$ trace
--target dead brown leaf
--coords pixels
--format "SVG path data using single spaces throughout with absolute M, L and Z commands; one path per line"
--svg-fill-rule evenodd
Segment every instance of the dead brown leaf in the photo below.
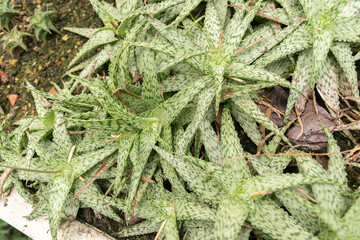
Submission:
M 290 141 L 297 145 L 302 145 L 304 150 L 318 151 L 327 147 L 327 138 L 325 134 L 319 124 L 323 124 L 326 128 L 331 128 L 336 126 L 334 119 L 330 115 L 323 107 L 317 105 L 318 114 L 316 113 L 316 109 L 314 106 L 313 101 L 308 101 L 305 106 L 304 112 L 301 116 L 301 121 L 303 125 L 303 133 L 299 138 L 301 127 L 299 123 L 295 123 L 293 127 L 289 129 L 287 135 Z

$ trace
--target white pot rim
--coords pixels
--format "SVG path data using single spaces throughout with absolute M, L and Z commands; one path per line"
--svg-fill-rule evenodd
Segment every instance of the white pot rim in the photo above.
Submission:
M 32 220 L 28 220 L 27 217 L 33 209 L 32 205 L 26 202 L 18 193 L 15 189 L 12 189 L 10 195 L 6 197 L 2 197 L 0 200 L 0 218 L 34 240 L 52 240 L 51 237 L 48 217 L 42 217 Z M 95 228 L 75 220 L 69 223 L 63 222 L 59 229 L 57 238 L 60 240 L 113 240 L 115 239 Z

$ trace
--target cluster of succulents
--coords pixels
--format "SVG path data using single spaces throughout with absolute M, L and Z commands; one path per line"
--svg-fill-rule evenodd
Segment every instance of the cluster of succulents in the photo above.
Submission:
M 0 27 L 4 27 L 8 32 L 4 32 L 4 35 L 1 40 L 4 41 L 3 48 L 5 49 L 12 55 L 15 48 L 20 47 L 26 51 L 27 49 L 22 39 L 26 36 L 31 36 L 31 34 L 24 32 L 18 30 L 18 26 L 14 26 L 10 31 L 9 26 L 10 18 L 15 14 L 21 13 L 15 9 L 14 10 L 15 5 L 10 5 L 10 0 L 5 0 L 0 3 Z M 30 23 L 29 27 L 34 30 L 37 40 L 46 41 L 47 34 L 53 31 L 59 33 L 58 29 L 51 23 L 54 17 L 54 11 L 42 11 L 42 9 L 35 9 L 34 14 L 30 18 Z
M 158 239 L 249 239 L 251 233 L 264 239 L 360 239 L 359 219 L 360 205 L 359 190 L 353 191 L 347 186 L 344 160 L 339 147 L 330 131 L 323 126 L 323 133 L 328 141 L 328 165 L 326 170 L 309 154 L 296 149 L 284 133 L 294 121 L 286 121 L 293 106 L 299 116 L 307 99 L 316 87 L 330 113 L 338 116 L 340 109 L 338 93 L 358 99 L 357 79 L 351 44 L 360 44 L 359 1 L 307 1 L 303 0 L 253 1 L 213 1 L 188 0 L 140 1 L 136 0 L 116 1 L 116 6 L 96 0 L 89 0 L 105 26 L 97 29 L 66 28 L 89 39 L 70 63 L 71 68 L 67 74 L 72 80 L 62 88 L 55 86 L 58 94 L 43 92 L 28 84 L 36 103 L 37 116 L 29 116 L 16 123 L 18 127 L 8 136 L 0 129 L 0 155 L 3 160 L 1 166 L 14 168 L 3 189 L 13 185 L 21 195 L 35 206 L 30 218 L 48 215 L 52 235 L 55 240 L 61 219 L 76 215 L 80 207 L 88 207 L 118 222 L 127 221 L 135 215 L 145 220 L 121 231 L 119 238 L 158 232 Z M 273 87 L 279 85 L 291 90 L 286 110 L 277 112 L 284 117 L 285 125 L 280 130 L 256 104 L 259 90 Z M 38 191 L 31 196 L 20 180 L 36 181 Z M 240 139 L 245 134 L 258 151 L 251 155 Z M 102 77 L 92 74 L 109 61 L 108 75 Z M 103 48 L 93 56 L 79 63 L 83 56 L 99 46 Z M 283 173 L 291 161 L 297 168 L 294 173 Z M 101 178 L 107 183 L 105 194 L 96 180 Z M 262 135 L 259 125 L 267 129 L 272 139 Z M 80 84 L 85 90 L 80 94 L 73 93 Z M 342 91 L 341 84 L 351 85 L 350 91 Z M 124 220 L 115 211 L 120 210 L 126 215 Z M 237 130 L 238 126 L 245 132 L 240 136 Z M 291 82 L 282 76 L 291 76 Z M 280 143 L 286 146 L 279 150 Z

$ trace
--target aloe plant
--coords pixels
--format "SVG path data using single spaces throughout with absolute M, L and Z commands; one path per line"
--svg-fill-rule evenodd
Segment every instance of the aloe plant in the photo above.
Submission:
M 359 42 L 359 28 L 360 24 L 359 20 L 355 17 L 359 7 L 356 1 L 337 1 L 329 3 L 322 1 L 298 1 L 300 2 L 307 19 L 294 31 L 290 34 L 277 46 L 265 54 L 255 62 L 256 66 L 263 67 L 277 60 L 300 51 L 299 61 L 304 63 L 297 66 L 297 71 L 298 75 L 294 76 L 293 85 L 299 88 L 308 94 L 314 89 L 316 83 L 318 83 L 317 88 L 322 97 L 331 109 L 339 110 L 338 97 L 337 98 L 340 81 L 336 78 L 337 72 L 333 73 L 334 69 L 333 64 L 329 63 L 329 52 L 331 52 L 340 66 L 340 69 L 346 74 L 346 81 L 351 85 L 351 92 L 353 96 L 359 96 L 355 66 L 349 43 L 354 42 Z M 286 120 L 299 95 L 297 92 L 292 91 L 290 95 L 286 113 Z M 288 14 L 299 17 L 303 14 L 302 11 L 293 11 L 293 9 L 285 7 L 287 3 L 279 1 L 284 7 Z M 296 109 L 299 115 L 304 109 L 304 100 L 298 99 Z M 306 50 L 312 47 L 312 51 Z
M 43 11 L 42 9 L 38 8 L 39 9 L 35 9 L 34 14 L 30 19 L 30 28 L 34 29 L 35 35 L 37 40 L 47 41 L 46 40 L 46 38 L 47 34 L 51 34 L 53 30 L 55 33 L 59 33 L 58 29 L 53 25 L 52 21 L 55 16 L 54 15 L 55 11 Z
M 236 132 L 231 118 L 229 109 L 224 109 L 222 121 L 222 139 L 221 144 L 224 162 L 219 166 L 195 158 L 183 156 L 174 156 L 159 148 L 155 148 L 157 152 L 174 166 L 182 177 L 188 181 L 196 181 L 197 179 L 192 179 L 188 178 L 190 169 L 189 163 L 195 164 L 206 171 L 221 184 L 223 190 L 221 195 L 215 200 L 219 206 L 216 217 L 214 226 L 213 239 L 236 239 L 241 232 L 241 228 L 245 219 L 249 220 L 253 226 L 275 239 L 312 239 L 312 233 L 308 232 L 282 210 L 267 198 L 262 196 L 278 190 L 283 189 L 302 184 L 317 183 L 329 183 L 328 180 L 299 174 L 288 175 L 286 174 L 272 175 L 267 174 L 262 176 L 252 177 L 245 160 L 233 157 L 244 155 L 243 150 L 237 139 Z M 208 186 L 207 192 L 215 191 Z M 276 225 L 271 219 L 276 219 Z M 184 166 L 188 165 L 186 170 Z
M 82 70 L 79 76 L 84 78 L 98 69 L 112 58 L 113 58 L 118 49 L 124 44 L 124 40 L 115 36 L 125 37 L 129 31 L 126 26 L 131 26 L 132 20 L 139 18 L 143 13 L 153 14 L 155 17 L 171 8 L 175 8 L 183 4 L 184 0 L 178 1 L 164 1 L 160 3 L 152 2 L 148 3 L 146 9 L 139 8 L 135 10 L 134 6 L 135 2 L 123 2 L 115 7 L 105 2 L 101 4 L 96 0 L 92 0 L 91 3 L 106 27 L 100 28 L 80 28 L 66 27 L 65 30 L 78 34 L 89 39 L 72 60 L 69 65 L 70 68 L 76 63 L 87 53 L 96 47 L 103 46 L 103 49 L 98 53 L 87 60 L 68 70 L 68 73 L 72 73 L 76 71 Z M 134 11 L 128 10 L 133 9 Z
M 9 31 L 9 24 L 11 16 L 15 14 L 19 14 L 19 11 L 16 10 L 14 5 L 10 5 L 10 0 L 3 0 L 0 4 L 0 27 L 3 27 Z
M 13 51 L 18 47 L 20 47 L 26 51 L 27 51 L 27 48 L 23 41 L 23 38 L 27 36 L 31 36 L 31 34 L 24 32 L 18 30 L 17 27 L 14 27 L 9 33 L 5 33 L 1 39 L 3 42 L 3 48 L 6 49 L 13 57 Z
M 76 199 L 75 204 L 72 199 L 74 188 L 79 187 L 78 178 L 98 163 L 114 153 L 118 148 L 114 145 L 110 145 L 101 150 L 102 154 L 98 151 L 90 151 L 79 155 L 72 147 L 74 142 L 70 137 L 64 125 L 59 125 L 62 116 L 62 112 L 46 109 L 42 104 L 49 104 L 45 99 L 39 99 L 39 96 L 34 93 L 36 105 L 39 117 L 29 118 L 24 119 L 19 123 L 19 127 L 8 136 L 2 134 L 3 137 L 1 142 L 0 155 L 3 160 L 1 164 L 12 168 L 29 169 L 33 171 L 25 173 L 19 172 L 17 177 L 12 177 L 13 181 L 20 179 L 45 182 L 48 184 L 43 188 L 42 196 L 30 216 L 34 218 L 47 214 L 49 219 L 51 234 L 56 240 L 57 229 L 60 223 L 61 217 L 76 216 L 79 205 L 79 199 Z M 90 187 L 80 199 L 100 212 L 118 221 L 122 220 L 110 209 L 106 210 L 104 205 L 99 205 L 91 204 L 91 199 L 96 198 L 93 194 L 98 194 L 98 201 L 100 201 L 101 192 L 95 187 Z M 21 184 L 17 184 L 16 187 L 22 195 L 28 194 Z M 46 136 L 52 135 L 54 141 L 43 140 Z M 25 138 L 27 143 L 27 148 L 23 149 Z M 22 152 L 24 157 L 16 154 Z M 92 196 L 85 197 L 91 192 Z M 86 144 L 80 142 L 79 145 Z M 34 157 L 36 152 L 38 157 Z
M 284 191 L 284 194 L 298 202 L 305 207 L 307 211 L 317 216 L 319 223 L 316 230 L 320 232 L 319 239 L 354 239 L 359 238 L 360 234 L 358 227 L 359 221 L 354 214 L 359 211 L 359 199 L 354 198 L 341 188 L 329 185 L 325 186 L 321 184 L 314 184 L 312 187 L 313 194 L 318 204 L 315 204 L 302 198 L 297 194 L 288 191 Z M 327 172 L 311 157 L 297 156 L 295 158 L 299 166 L 300 171 L 315 176 L 326 176 L 337 181 L 346 184 L 346 174 L 341 154 L 334 154 L 329 157 L 329 164 Z M 324 129 L 327 135 L 329 142 L 329 152 L 334 153 L 339 152 L 339 148 L 331 133 L 326 129 Z
M 179 31 L 171 28 L 164 24 L 160 21 L 149 16 L 147 20 L 158 33 L 163 36 L 163 40 L 158 37 L 150 42 L 135 42 L 130 45 L 147 48 L 159 53 L 163 53 L 169 56 L 165 62 L 162 57 L 157 65 L 161 66 L 154 72 L 163 73 L 168 72 L 178 64 L 182 64 L 186 63 L 188 66 L 184 72 L 178 70 L 174 80 L 168 79 L 172 82 L 167 83 L 168 78 L 164 80 L 164 84 L 168 85 L 177 84 L 175 88 L 180 89 L 188 84 L 194 78 L 186 76 L 190 69 L 201 78 L 202 75 L 209 76 L 212 80 L 212 85 L 198 98 L 204 101 L 199 107 L 191 126 L 187 129 L 181 146 L 182 150 L 191 141 L 196 129 L 203 118 L 207 110 L 211 105 L 213 99 L 215 99 L 215 113 L 218 112 L 220 102 L 229 98 L 236 103 L 243 102 L 237 106 L 254 121 L 258 122 L 277 134 L 281 135 L 281 133 L 273 123 L 263 114 L 251 100 L 251 96 L 252 90 L 256 91 L 262 88 L 270 87 L 279 84 L 287 87 L 291 87 L 289 83 L 284 79 L 264 69 L 254 67 L 246 63 L 249 59 L 237 60 L 236 55 L 241 54 L 241 51 L 236 52 L 245 45 L 241 45 L 243 38 L 248 27 L 261 5 L 261 1 L 258 1 L 244 18 L 242 18 L 243 12 L 237 12 L 226 26 L 219 19 L 219 14 L 215 8 L 211 3 L 207 5 L 205 16 L 205 26 L 203 30 L 197 28 L 195 23 L 183 22 L 184 25 L 189 27 L 189 30 Z M 123 58 L 127 56 L 118 54 L 119 59 L 115 58 L 110 67 L 110 76 L 114 79 L 115 87 L 119 86 L 126 89 L 129 84 L 125 80 L 127 74 L 121 73 L 124 69 L 117 67 L 129 62 L 124 62 Z M 156 94 L 152 88 L 146 88 L 146 78 L 142 89 L 142 93 L 144 97 L 149 94 L 144 91 L 151 91 Z M 230 79 L 246 79 L 249 85 L 241 85 Z M 144 76 L 148 72 L 155 71 L 150 68 L 144 68 Z M 196 29 L 196 33 L 192 37 L 191 28 Z M 175 83 L 179 77 L 183 80 Z M 289 143 L 284 135 L 283 140 Z M 261 54 L 254 50 L 253 54 Z M 124 82 L 116 83 L 117 79 Z M 260 82 L 256 84 L 250 84 L 256 81 Z M 117 76 L 125 76 L 120 78 Z M 255 56 L 250 55 L 250 58 Z

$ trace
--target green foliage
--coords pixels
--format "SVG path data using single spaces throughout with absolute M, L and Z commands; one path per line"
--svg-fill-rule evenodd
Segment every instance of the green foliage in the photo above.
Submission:
M 359 93 L 357 85 L 354 81 L 355 63 L 352 57 L 349 42 L 360 42 L 359 33 L 360 20 L 355 16 L 359 8 L 355 1 L 338 1 L 330 3 L 323 1 L 300 1 L 307 19 L 303 23 L 277 46 L 265 54 L 255 62 L 256 65 L 263 67 L 277 60 L 300 51 L 303 56 L 305 50 L 312 47 L 311 60 L 311 70 L 309 71 L 307 66 L 303 64 L 296 67 L 300 74 L 293 81 L 293 86 L 301 85 L 307 96 L 314 88 L 316 83 L 321 96 L 330 108 L 338 111 L 339 107 L 328 100 L 330 99 L 329 94 L 333 100 L 338 98 L 338 82 L 336 78 L 338 73 L 334 72 L 331 77 L 324 80 L 324 75 L 331 75 L 328 71 L 326 66 L 326 62 L 333 58 L 329 53 L 333 53 L 337 62 L 341 66 L 340 71 L 344 71 L 346 75 L 346 80 L 350 83 L 352 95 L 358 97 Z M 304 110 L 304 100 L 302 103 L 298 102 L 295 106 L 296 110 L 300 113 Z M 294 107 L 295 101 L 288 102 L 287 113 Z M 296 99 L 298 94 L 291 90 L 290 99 Z
M 48 216 L 53 239 L 62 218 L 76 215 L 79 207 L 90 207 L 108 217 L 121 222 L 113 208 L 123 211 L 126 221 L 137 215 L 145 220 L 120 232 L 121 237 L 134 236 L 159 231 L 160 238 L 173 239 L 248 239 L 251 232 L 265 239 L 350 239 L 359 237 L 358 226 L 359 199 L 347 188 L 344 160 L 337 144 L 330 132 L 324 128 L 328 139 L 330 156 L 327 171 L 312 157 L 292 148 L 285 152 L 289 156 L 275 156 L 280 141 L 292 147 L 285 134 L 292 121 L 280 130 L 255 104 L 259 90 L 279 85 L 291 90 L 285 117 L 289 116 L 294 104 L 298 113 L 315 86 L 331 110 L 336 111 L 338 101 L 332 99 L 338 92 L 337 76 L 344 70 L 348 83 L 357 83 L 355 67 L 349 42 L 357 42 L 357 20 L 351 20 L 351 13 L 359 8 L 353 0 L 331 4 L 312 1 L 267 1 L 229 1 L 234 5 L 228 5 L 223 1 L 150 1 L 142 6 L 139 1 L 116 1 L 116 6 L 91 0 L 92 5 L 105 26 L 97 29 L 65 28 L 89 39 L 79 51 L 69 65 L 70 86 L 66 85 L 55 94 L 40 91 L 28 83 L 35 99 L 38 116 L 30 116 L 18 122 L 18 127 L 8 136 L 0 129 L 0 155 L 4 165 L 15 169 L 8 181 L 29 199 L 28 192 L 18 179 L 37 181 L 39 190 L 34 196 L 39 200 L 30 217 Z M 240 125 L 261 155 L 244 157 L 248 148 L 243 146 L 237 130 Z M 258 123 L 274 134 L 273 138 L 266 142 L 259 130 Z M 300 173 L 284 174 L 284 170 L 293 159 Z M 109 61 L 108 74 L 102 77 L 92 74 Z M 102 178 L 107 184 L 105 196 L 98 184 L 97 178 Z M 88 59 L 82 60 L 91 50 L 101 48 L 99 52 Z M 193 14 L 205 7 L 204 16 L 195 20 Z M 79 84 L 86 88 L 82 94 L 73 94 L 74 90 Z M 293 72 L 292 84 L 280 75 Z M 358 95 L 354 87 L 351 94 Z M 316 200 L 316 205 L 306 199 Z
M 27 240 L 31 239 L 27 237 L 22 235 L 21 232 L 17 231 L 16 229 L 9 225 L 5 222 L 1 220 L 0 221 L 0 237 L 1 239 L 18 240 Z
M 55 16 L 54 15 L 55 11 L 42 11 L 42 9 L 38 8 L 36 8 L 34 13 L 32 17 L 31 15 L 30 22 L 30 27 L 34 30 L 37 40 L 39 40 L 46 41 L 46 37 L 49 32 L 50 35 L 53 31 L 59 33 L 58 29 L 52 24 L 52 21 Z
M 7 50 L 11 55 L 13 55 L 13 51 L 18 47 L 20 47 L 26 51 L 27 51 L 27 47 L 25 45 L 23 41 L 23 38 L 27 36 L 32 36 L 28 33 L 24 32 L 18 30 L 17 27 L 14 27 L 9 33 L 5 33 L 1 39 L 3 42 L 3 48 Z
M 10 5 L 10 0 L 3 0 L 0 4 L 0 27 L 3 27 L 9 31 L 9 24 L 11 16 L 15 14 L 19 14 L 19 11 L 16 10 L 14 5 Z

